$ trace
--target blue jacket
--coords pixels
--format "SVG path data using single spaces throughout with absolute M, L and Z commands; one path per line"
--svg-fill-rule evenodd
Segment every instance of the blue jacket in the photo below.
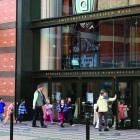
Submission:
M 18 113 L 23 114 L 27 113 L 26 112 L 25 104 L 21 103 L 19 106 Z
M 3 102 L 0 102 L 0 113 L 4 113 L 4 107 L 7 105 Z
M 68 111 L 68 108 L 66 104 L 64 104 L 63 113 Z M 58 109 L 58 112 L 61 112 L 61 105 L 59 104 L 56 108 L 57 111 Z

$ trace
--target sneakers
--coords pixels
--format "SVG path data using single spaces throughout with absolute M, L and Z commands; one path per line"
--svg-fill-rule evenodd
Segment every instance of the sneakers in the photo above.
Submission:
M 73 125 L 75 124 L 71 125 L 73 127 L 76 125 Z
M 101 131 L 101 129 L 98 129 L 98 131 Z
M 109 129 L 107 128 L 105 128 L 104 131 L 109 131 Z

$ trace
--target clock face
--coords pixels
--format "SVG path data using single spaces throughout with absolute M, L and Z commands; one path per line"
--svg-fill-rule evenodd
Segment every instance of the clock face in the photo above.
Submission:
M 87 47 L 87 44 L 86 40 L 81 40 L 81 51 L 86 51 Z

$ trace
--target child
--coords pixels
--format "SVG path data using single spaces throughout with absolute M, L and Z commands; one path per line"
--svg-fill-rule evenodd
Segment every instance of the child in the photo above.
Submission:
M 63 127 L 64 127 L 63 122 L 64 124 L 65 116 L 64 118 L 65 114 L 63 113 L 67 112 L 68 108 L 64 101 L 64 99 L 62 99 L 61 98 L 60 103 L 56 108 L 58 111 L 58 118 L 60 122 L 60 126 Z
M 66 115 L 65 118 L 66 116 L 69 121 L 70 123 L 70 126 L 76 126 L 73 124 L 73 120 L 72 107 L 73 109 L 71 102 L 71 98 L 67 98 L 66 100 L 66 104 L 68 108 L 68 110 L 66 114 L 64 115 Z
M 8 120 L 9 118 L 10 120 L 10 115 L 13 110 L 13 119 L 14 123 L 16 123 L 14 113 L 15 106 L 15 102 L 10 102 L 12 103 L 8 106 L 7 111 L 6 117 L 4 121 L 4 123 L 5 125 Z
M 4 99 L 0 98 L 0 122 L 4 121 L 3 120 L 4 107 L 6 106 L 6 105 L 3 100 Z
M 128 109 L 126 104 L 125 106 L 125 101 L 123 100 L 120 101 L 119 110 L 119 117 L 121 121 L 120 122 L 120 126 L 122 126 L 123 128 L 125 119 L 127 117 L 127 113 Z
M 46 121 L 49 115 L 51 123 L 52 124 L 54 124 L 53 120 L 52 109 L 53 105 L 51 103 L 50 105 L 50 100 L 48 98 L 46 101 L 46 106 L 45 104 L 43 108 L 44 116 L 44 123 L 46 126 Z
M 27 114 L 26 108 L 25 105 L 25 100 L 23 99 L 21 99 L 21 104 L 19 105 L 18 112 L 19 116 L 17 117 L 16 122 L 22 123 L 24 115 Z

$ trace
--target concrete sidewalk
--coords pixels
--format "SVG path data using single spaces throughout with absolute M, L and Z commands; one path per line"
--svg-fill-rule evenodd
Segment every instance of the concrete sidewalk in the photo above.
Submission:
M 48 121 L 48 127 L 46 128 L 35 128 L 31 127 L 31 123 L 30 121 L 28 122 L 23 122 L 23 124 L 18 124 L 14 125 L 14 135 L 13 140 L 86 140 L 86 126 L 81 124 L 77 124 L 73 127 L 69 126 L 69 124 L 65 124 L 65 127 L 63 128 L 60 127 L 57 121 L 55 125 L 51 125 Z M 129 130 L 116 130 L 110 129 L 110 131 L 106 132 L 102 131 L 100 132 L 92 126 L 90 126 L 90 140 L 100 140 L 104 139 L 105 140 L 140 140 L 140 130 L 133 130 L 135 129 Z M 1 122 L 0 125 L 0 140 L 10 140 L 10 126 L 9 124 L 3 125 Z M 39 126 L 39 121 L 38 124 Z

